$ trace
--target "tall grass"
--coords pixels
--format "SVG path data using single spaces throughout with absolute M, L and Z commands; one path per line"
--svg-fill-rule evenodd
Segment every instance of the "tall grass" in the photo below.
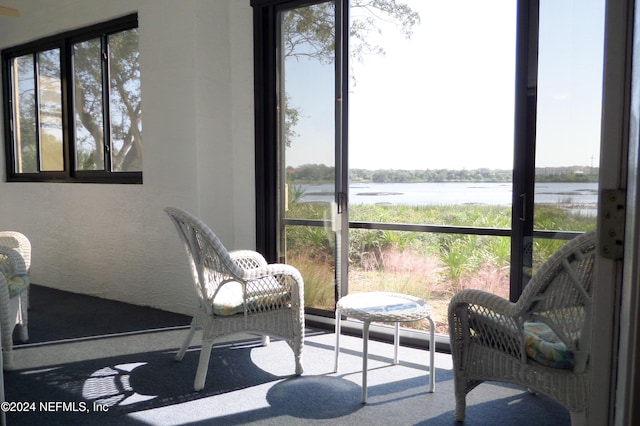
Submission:
M 511 245 L 509 237 L 503 237 L 376 230 L 350 229 L 349 234 L 349 292 L 374 291 L 391 291 L 409 294 L 429 300 L 434 310 L 433 317 L 439 332 L 447 332 L 446 309 L 451 296 L 463 288 L 477 288 L 505 297 L 509 296 L 509 269 Z M 325 309 L 334 309 L 335 273 L 334 259 L 335 239 L 331 231 L 322 227 L 289 226 L 286 233 L 288 262 L 299 268 L 305 280 L 305 301 L 307 306 Z M 501 228 L 510 228 L 511 210 L 507 207 L 474 205 L 460 206 L 355 205 L 350 207 L 350 221 L 402 223 Z M 573 215 L 556 206 L 536 206 L 536 229 L 554 229 L 584 231 L 595 228 L 595 218 L 582 215 Z M 565 242 L 549 240 L 534 240 L 534 266 L 540 264 Z M 322 218 L 324 214 L 322 206 L 309 203 L 292 204 L 287 217 Z M 416 323 L 413 327 L 424 328 L 426 324 Z

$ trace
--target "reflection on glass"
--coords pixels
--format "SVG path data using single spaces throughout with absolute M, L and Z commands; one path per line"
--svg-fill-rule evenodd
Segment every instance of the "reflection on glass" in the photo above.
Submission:
M 41 161 L 41 171 L 64 171 L 62 121 L 62 103 L 60 57 L 59 48 L 38 53 L 38 89 Z
M 75 136 L 76 166 L 77 170 L 104 170 L 104 144 L 103 121 L 102 80 L 101 39 L 97 38 L 85 42 L 77 43 L 73 46 L 73 69 L 75 100 Z
M 36 124 L 35 92 L 34 77 L 34 59 L 33 55 L 25 55 L 14 59 L 12 65 L 12 73 L 13 85 L 15 92 L 13 93 L 14 111 L 14 121 L 15 125 L 14 140 L 16 156 L 16 171 L 19 173 L 34 173 L 38 171 L 38 163 Z
M 110 91 L 110 115 L 111 157 L 112 171 L 142 171 L 141 111 L 140 74 L 138 52 L 138 31 L 134 29 L 109 36 L 109 58 L 111 86 Z
M 327 2 L 285 11 L 280 14 L 281 36 L 278 63 L 279 90 L 278 94 L 280 163 L 279 195 L 281 208 L 280 217 L 285 220 L 284 236 L 280 244 L 281 253 L 289 264 L 296 266 L 301 271 L 305 284 L 305 303 L 308 308 L 334 309 L 336 238 L 331 226 L 332 210 L 335 203 L 335 68 L 333 64 L 335 33 L 335 3 Z M 286 220 L 293 219 L 315 221 L 309 226 L 287 224 Z M 330 46 L 328 51 L 317 49 L 319 45 Z
M 590 0 L 582 2 L 580 8 L 574 8 L 569 3 L 545 0 L 540 2 L 540 10 L 537 125 L 536 134 L 536 164 L 534 210 L 534 230 L 557 231 L 588 231 L 596 228 L 601 119 L 605 0 Z M 532 249 L 533 257 L 532 274 L 555 251 L 563 245 L 565 241 L 547 241 L 534 238 Z
M 287 218 L 321 218 L 330 213 L 331 204 L 335 199 L 335 135 L 335 69 L 333 63 L 327 61 L 325 56 L 316 52 L 315 40 L 307 38 L 308 34 L 316 36 L 325 35 L 326 25 L 330 33 L 330 37 L 334 37 L 334 4 L 329 2 L 283 12 L 282 23 L 283 65 L 280 71 L 282 88 L 279 99 L 281 117 L 280 121 L 281 143 L 284 152 L 285 186 L 285 212 Z M 312 18 L 317 14 L 330 17 L 321 22 Z M 311 26 L 304 33 L 300 30 L 301 22 Z M 308 199 L 315 195 L 322 195 L 322 199 Z
M 580 8 L 574 8 L 570 3 L 545 0 L 540 2 L 538 97 L 536 141 L 536 188 L 534 213 L 535 219 L 534 230 L 583 231 L 594 229 L 596 224 L 600 142 L 604 32 L 604 0 L 590 0 L 582 2 Z
M 335 306 L 334 298 L 335 266 L 335 250 L 333 233 L 323 227 L 287 225 L 285 232 L 285 236 L 287 251 L 287 263 L 297 268 L 300 272 L 304 280 L 305 290 L 304 289 L 305 306 L 321 309 L 333 310 Z

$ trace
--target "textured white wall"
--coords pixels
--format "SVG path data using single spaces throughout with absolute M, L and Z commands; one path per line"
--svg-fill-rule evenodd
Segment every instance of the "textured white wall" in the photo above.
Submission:
M 0 17 L 0 49 L 49 35 L 138 11 L 143 105 L 143 185 L 114 185 L 51 183 L 5 183 L 4 149 L 0 150 L 0 229 L 20 230 L 29 237 L 33 246 L 32 282 L 46 286 L 185 313 L 189 312 L 186 305 L 195 303 L 184 252 L 173 226 L 161 209 L 168 205 L 185 208 L 202 217 L 219 236 L 228 248 L 253 248 L 255 239 L 253 111 L 252 11 L 248 1 L 224 0 L 23 0 L 15 3 L 22 13 L 19 18 Z

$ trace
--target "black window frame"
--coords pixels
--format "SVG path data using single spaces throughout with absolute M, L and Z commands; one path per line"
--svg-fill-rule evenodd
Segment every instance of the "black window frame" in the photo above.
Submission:
M 7 182 L 62 182 L 142 184 L 142 171 L 111 171 L 108 152 L 112 142 L 105 143 L 105 170 L 75 170 L 75 137 L 73 127 L 75 116 L 73 77 L 73 46 L 78 43 L 97 38 L 102 40 L 103 68 L 103 95 L 102 99 L 104 115 L 108 118 L 110 89 L 108 75 L 104 70 L 109 68 L 109 56 L 105 55 L 107 47 L 106 41 L 109 36 L 138 28 L 138 14 L 135 13 L 79 29 L 68 31 L 29 42 L 21 45 L 3 49 L 1 53 L 2 63 L 3 111 L 5 157 Z M 60 53 L 62 121 L 63 151 L 63 171 L 17 172 L 16 154 L 14 140 L 11 67 L 12 59 L 27 55 L 35 55 L 53 49 L 59 49 Z M 109 136 L 109 119 L 102 119 L 105 139 Z

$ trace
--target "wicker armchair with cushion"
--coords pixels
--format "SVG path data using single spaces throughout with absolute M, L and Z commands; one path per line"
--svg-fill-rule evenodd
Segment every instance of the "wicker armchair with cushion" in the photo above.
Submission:
M 260 253 L 247 250 L 228 252 L 213 232 L 200 220 L 184 210 L 169 207 L 164 210 L 173 221 L 186 250 L 200 306 L 194 314 L 188 336 L 176 356 L 176 361 L 182 359 L 196 330 L 203 329 L 203 340 L 194 387 L 197 392 L 204 387 L 213 340 L 222 336 L 246 332 L 262 335 L 264 344 L 271 335 L 286 340 L 293 350 L 295 358 L 295 372 L 298 376 L 303 371 L 301 359 L 304 333 L 304 314 L 303 281 L 299 271 L 290 265 L 278 264 L 268 264 Z
M 0 246 L 0 327 L 3 357 L 3 369 L 8 370 L 13 368 L 13 331 L 17 324 L 19 328 L 19 339 L 24 342 L 28 340 L 27 290 L 29 282 L 29 278 L 22 255 L 13 249 Z
M 454 370 L 454 385 L 456 401 L 455 417 L 459 421 L 465 420 L 466 394 L 485 381 L 500 381 L 518 384 L 547 395 L 556 400 L 570 411 L 573 426 L 586 422 L 586 410 L 589 393 L 588 381 L 592 306 L 591 292 L 595 254 L 595 232 L 589 232 L 575 238 L 567 243 L 540 266 L 515 303 L 486 292 L 470 289 L 463 290 L 454 296 L 449 305 L 449 322 Z

